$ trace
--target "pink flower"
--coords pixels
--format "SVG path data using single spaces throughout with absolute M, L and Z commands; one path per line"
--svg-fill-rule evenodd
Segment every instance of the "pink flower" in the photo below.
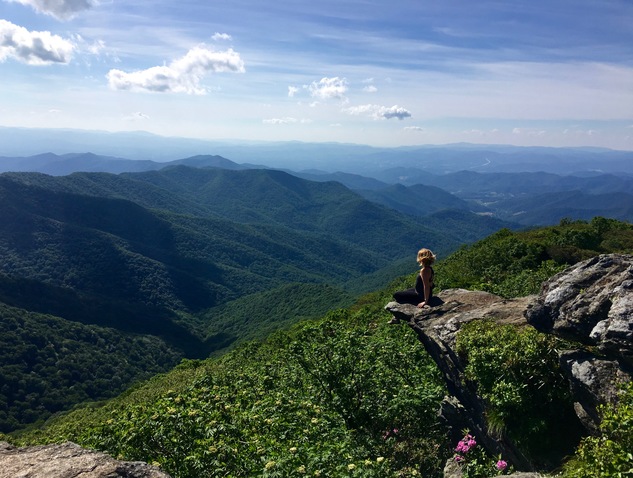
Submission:
M 457 455 L 454 457 L 455 461 L 459 463 L 463 461 L 465 459 L 462 456 L 458 455 Z
M 503 460 L 499 460 L 496 464 L 496 469 L 500 471 L 502 471 L 506 469 L 507 467 L 507 462 Z

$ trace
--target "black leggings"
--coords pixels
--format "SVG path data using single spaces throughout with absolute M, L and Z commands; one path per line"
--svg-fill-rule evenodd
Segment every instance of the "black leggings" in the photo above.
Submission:
M 398 291 L 393 294 L 393 297 L 396 302 L 403 304 L 410 304 L 417 305 L 423 301 L 424 301 L 424 295 L 420 296 L 415 288 L 411 288 L 404 290 Z
M 414 288 L 398 291 L 393 294 L 393 297 L 396 302 L 404 304 L 410 304 L 417 305 L 425 300 L 424 285 L 419 273 L 416 278 L 416 283 Z M 431 293 L 429 296 L 429 300 L 432 295 L 432 286 L 431 289 Z

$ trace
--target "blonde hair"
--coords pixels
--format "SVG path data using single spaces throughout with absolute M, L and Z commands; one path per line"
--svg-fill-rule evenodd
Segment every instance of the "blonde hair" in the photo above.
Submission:
M 422 266 L 429 266 L 433 264 L 436 258 L 436 257 L 430 249 L 423 248 L 418 251 L 417 256 L 417 262 Z

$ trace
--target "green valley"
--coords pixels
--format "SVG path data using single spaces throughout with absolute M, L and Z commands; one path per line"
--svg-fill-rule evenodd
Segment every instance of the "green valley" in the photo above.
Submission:
M 157 171 L 118 174 L 80 173 L 57 177 L 36 173 L 7 173 L 0 175 L 0 299 L 4 326 L 18 331 L 0 335 L 5 353 L 0 369 L 5 385 L 0 398 L 6 402 L 8 411 L 0 425 L 0 431 L 9 432 L 86 401 L 112 397 L 148 374 L 169 370 L 183 358 L 198 359 L 222 351 L 246 339 L 259 338 L 301 320 L 320 317 L 330 309 L 349 306 L 358 295 L 375 289 L 394 278 L 415 268 L 414 253 L 423 243 L 443 256 L 463 244 L 496 231 L 501 224 L 462 210 L 451 217 L 414 218 L 368 201 L 338 183 L 306 181 L 280 171 L 204 169 L 176 166 Z M 77 371 L 54 383 L 59 393 L 50 393 L 50 367 L 75 362 Z M 85 353 L 100 344 L 115 354 L 116 374 L 104 353 Z M 29 384 L 13 385 L 32 372 Z M 37 337 L 23 333 L 23 329 L 39 331 Z M 86 373 L 92 375 L 92 385 L 85 384 Z

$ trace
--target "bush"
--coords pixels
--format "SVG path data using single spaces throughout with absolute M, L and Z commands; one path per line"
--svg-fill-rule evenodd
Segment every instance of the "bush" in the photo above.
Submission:
M 617 403 L 601 407 L 602 418 L 599 435 L 584 438 L 581 442 L 573 459 L 566 464 L 563 476 L 567 478 L 618 478 L 633 477 L 633 381 L 622 386 L 621 392 Z
M 219 358 L 185 362 L 173 371 L 99 408 L 77 410 L 32 435 L 35 442 L 70 440 L 85 446 L 105 451 L 116 457 L 158 464 L 174 478 L 326 476 L 387 477 L 440 477 L 442 464 L 447 457 L 446 433 L 435 414 L 445 393 L 441 377 L 435 365 L 408 328 L 388 326 L 381 306 L 364 306 L 355 311 L 334 311 L 321 320 L 303 323 L 288 331 L 275 333 L 264 343 L 252 342 L 239 347 Z
M 498 324 L 491 320 L 472 321 L 461 329 L 457 337 L 457 351 L 466 363 L 465 370 L 466 379 L 477 383 L 478 392 L 488 405 L 487 418 L 492 433 L 505 434 L 537 462 L 547 462 L 562 446 L 569 443 L 570 428 L 575 430 L 576 421 L 567 384 L 559 369 L 557 347 L 560 343 L 555 337 L 537 332 L 533 327 L 520 328 L 514 325 Z

